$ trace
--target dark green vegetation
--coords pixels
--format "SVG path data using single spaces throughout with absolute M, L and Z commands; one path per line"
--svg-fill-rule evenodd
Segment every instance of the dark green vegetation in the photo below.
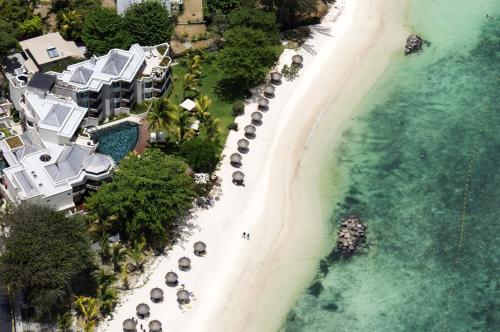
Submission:
M 219 161 L 220 157 L 220 149 L 214 142 L 208 139 L 195 138 L 183 143 L 180 148 L 180 156 L 186 159 L 187 163 L 192 167 L 194 172 L 199 173 L 210 173 L 214 172 Z
M 82 34 L 82 38 L 90 54 L 102 55 L 107 53 L 110 49 L 114 48 L 127 49 L 131 44 L 131 38 L 125 29 L 126 25 L 122 17 L 118 15 L 114 9 L 104 8 L 100 8 L 93 11 L 87 16 L 83 25 Z
M 147 0 L 142 2 L 132 4 L 126 11 L 124 17 L 126 31 L 129 33 L 132 39 L 132 43 L 138 43 L 144 46 L 152 46 L 169 41 L 173 30 L 173 24 L 169 12 L 163 4 L 162 2 L 155 0 Z
M 258 84 L 263 81 L 269 69 L 276 61 L 282 50 L 279 46 L 278 31 L 275 15 L 271 13 L 266 13 L 259 9 L 247 7 L 242 7 L 229 13 L 227 19 L 228 29 L 223 32 L 223 49 L 217 54 L 216 65 L 222 71 L 223 75 L 217 86 L 219 95 L 225 100 L 234 100 L 243 96 L 249 88 Z
M 57 13 L 57 28 L 63 37 L 69 40 L 79 41 L 81 38 L 83 24 L 88 15 L 93 11 L 99 9 L 101 4 L 99 0 L 55 0 L 53 3 L 52 11 Z
M 500 290 L 498 286 L 498 268 L 500 264 L 500 230 L 498 202 L 500 195 L 500 176 L 498 172 L 500 141 L 500 99 L 499 88 L 500 66 L 500 27 L 498 19 L 488 19 L 481 13 L 483 24 L 480 35 L 470 38 L 464 45 L 461 34 L 447 40 L 450 44 L 440 45 L 415 57 L 394 62 L 382 83 L 363 104 L 363 112 L 352 129 L 345 133 L 343 145 L 334 153 L 337 157 L 332 174 L 344 174 L 346 190 L 337 196 L 332 223 L 336 227 L 340 216 L 354 212 L 363 216 L 368 225 L 369 253 L 347 260 L 338 260 L 334 254 L 323 260 L 318 278 L 291 313 L 284 331 L 326 331 L 332 326 L 340 326 L 342 331 L 498 331 L 500 324 Z M 497 18 L 500 11 L 489 13 Z M 429 0 L 429 10 L 435 10 Z
M 115 9 L 102 8 L 98 6 L 92 10 L 84 10 L 85 16 L 77 9 L 60 11 L 59 20 L 59 29 L 67 38 L 78 39 L 80 38 L 85 42 L 90 54 L 103 55 L 113 48 L 118 48 L 127 49 L 132 43 L 138 43 L 143 46 L 160 44 L 169 41 L 172 33 L 173 25 L 169 12 L 161 2 L 156 0 L 148 0 L 139 3 L 135 3 L 130 6 L 123 16 L 118 15 Z
M 59 314 L 69 310 L 75 290 L 79 287 L 77 283 L 79 276 L 84 274 L 91 264 L 90 242 L 84 221 L 77 217 L 67 218 L 63 212 L 56 212 L 48 207 L 23 203 L 9 211 L 1 217 L 0 223 L 10 227 L 9 236 L 1 239 L 5 246 L 5 250 L 0 257 L 0 274 L 5 284 L 13 290 L 21 291 L 30 308 L 34 311 L 35 317 L 42 320 L 52 320 Z
M 190 207 L 195 195 L 193 178 L 187 174 L 187 165 L 174 157 L 165 154 L 157 150 L 148 150 L 139 156 L 130 156 L 122 160 L 111 182 L 107 183 L 87 200 L 88 207 L 98 219 L 99 231 L 105 234 L 121 233 L 127 241 L 133 244 L 139 243 L 144 237 L 150 247 L 161 248 L 167 244 L 172 243 L 178 230 L 178 223 Z
M 20 0 L 2 0 L 0 3 L 0 29 L 1 33 L 0 42 L 0 61 L 3 61 L 3 58 L 11 53 L 15 50 L 18 44 L 17 40 L 22 40 L 28 35 L 33 36 L 41 32 L 36 25 L 33 30 L 34 19 L 33 14 L 33 10 L 29 2 Z M 28 27 L 29 31 L 25 31 Z

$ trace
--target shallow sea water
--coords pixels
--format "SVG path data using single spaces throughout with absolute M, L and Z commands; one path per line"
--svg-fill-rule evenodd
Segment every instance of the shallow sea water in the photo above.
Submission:
M 407 18 L 409 29 L 420 32 L 430 43 L 421 54 L 408 57 L 396 56 L 384 75 L 359 107 L 351 126 L 343 135 L 343 142 L 329 151 L 333 157 L 325 167 L 331 176 L 326 182 L 330 185 L 338 183 L 340 173 L 343 191 L 332 204 L 332 234 L 344 214 L 358 213 L 367 224 L 369 244 L 364 253 L 349 260 L 339 259 L 334 251 L 319 263 L 317 276 L 289 314 L 282 330 L 287 332 L 304 331 L 500 331 L 500 146 L 500 2 L 487 0 L 465 1 L 421 0 L 411 2 Z M 332 250 L 336 239 L 332 236 Z

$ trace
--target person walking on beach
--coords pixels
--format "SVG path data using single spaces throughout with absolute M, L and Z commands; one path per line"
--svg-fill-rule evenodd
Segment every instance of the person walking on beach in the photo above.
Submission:
M 250 234 L 248 232 L 246 236 L 247 240 L 251 239 L 250 238 Z
M 246 237 L 246 232 L 243 232 L 242 238 L 245 239 Z

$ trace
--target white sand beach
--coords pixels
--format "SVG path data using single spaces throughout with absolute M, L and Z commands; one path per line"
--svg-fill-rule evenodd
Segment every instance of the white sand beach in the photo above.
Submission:
M 359 102 L 383 71 L 395 50 L 402 50 L 406 34 L 401 27 L 405 1 L 389 4 L 382 0 L 339 0 L 320 25 L 314 28 L 314 36 L 297 52 L 304 56 L 304 65 L 296 79 L 292 81 L 283 80 L 263 117 L 263 124 L 258 126 L 255 139 L 250 140 L 249 153 L 243 155 L 241 171 L 245 173 L 245 186 L 235 186 L 230 179 L 236 169 L 229 164 L 229 155 L 237 150 L 237 141 L 244 136 L 243 128 L 250 123 L 250 114 L 257 110 L 256 100 L 246 105 L 245 115 L 237 118 L 240 130 L 230 133 L 224 152 L 225 157 L 217 174 L 222 180 L 222 196 L 211 209 L 198 211 L 192 223 L 198 226 L 184 242 L 174 247 L 167 256 L 161 258 L 146 272 L 140 288 L 127 292 L 116 309 L 111 320 L 103 322 L 98 331 L 122 331 L 122 321 L 135 316 L 135 307 L 142 302 L 149 304 L 152 313 L 148 319 L 138 321 L 145 329 L 150 320 L 157 319 L 162 322 L 164 331 L 186 332 L 217 331 L 276 331 L 297 297 L 314 275 L 318 259 L 333 247 L 325 241 L 330 230 L 324 222 L 325 217 L 318 190 L 321 179 L 319 172 L 322 155 L 321 140 L 340 137 L 342 127 L 350 117 L 353 106 Z M 194 293 L 195 299 L 181 311 L 176 300 L 177 289 L 166 286 L 164 278 L 168 271 L 175 271 L 187 290 Z M 160 287 L 166 292 L 163 303 L 153 304 L 148 295 L 153 287 Z M 199 258 L 193 254 L 193 243 L 201 240 L 207 244 L 207 255 Z M 183 256 L 191 257 L 192 267 L 188 272 L 178 271 L 177 260 Z M 280 58 L 279 68 L 291 62 L 291 57 L 298 51 L 286 50 Z M 250 232 L 250 240 L 242 239 L 242 232 Z

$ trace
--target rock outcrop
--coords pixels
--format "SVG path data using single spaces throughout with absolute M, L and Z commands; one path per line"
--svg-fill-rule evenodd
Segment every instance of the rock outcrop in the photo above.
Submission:
M 343 218 L 339 229 L 337 233 L 338 235 L 337 244 L 337 248 L 341 255 L 345 257 L 351 256 L 359 252 L 366 242 L 366 226 L 361 222 L 360 218 L 354 215 L 352 215 Z
M 410 54 L 418 51 L 422 49 L 423 44 L 423 40 L 420 36 L 413 34 L 407 38 L 405 49 L 405 55 L 409 55 Z

